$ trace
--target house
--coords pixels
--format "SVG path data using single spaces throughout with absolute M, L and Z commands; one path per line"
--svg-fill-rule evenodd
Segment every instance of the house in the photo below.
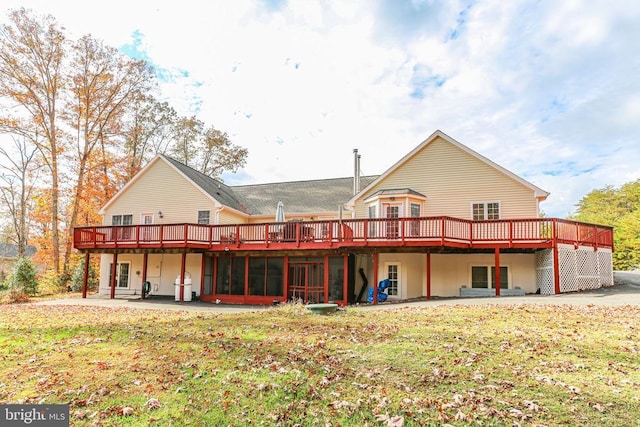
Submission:
M 0 243 L 0 284 L 5 281 L 14 268 L 15 264 L 19 257 L 18 245 L 5 243 Z M 32 246 L 26 246 L 24 256 L 31 258 L 36 252 L 36 248 Z
M 235 303 L 271 304 L 275 301 L 336 302 L 344 304 L 365 301 L 367 290 L 386 279 L 388 300 L 473 295 L 502 295 L 540 292 L 550 294 L 612 285 L 613 228 L 540 216 L 540 205 L 549 194 L 472 150 L 438 130 L 379 176 L 360 176 L 360 156 L 355 149 L 353 177 L 254 185 L 229 186 L 161 154 L 154 158 L 102 208 L 103 225 L 74 229 L 74 247 L 87 256 L 101 254 L 100 292 L 107 294 L 141 294 L 145 283 L 151 295 L 167 295 L 187 301 L 196 296 L 202 300 Z M 275 217 L 279 201 L 284 208 L 284 219 Z M 372 291 L 375 304 L 378 294 Z

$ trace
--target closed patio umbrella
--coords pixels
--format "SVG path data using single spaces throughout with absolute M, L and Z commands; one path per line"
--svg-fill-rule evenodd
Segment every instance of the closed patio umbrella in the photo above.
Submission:
M 277 202 L 277 207 L 275 217 L 275 221 L 278 222 L 285 222 L 285 220 L 284 205 L 282 201 Z

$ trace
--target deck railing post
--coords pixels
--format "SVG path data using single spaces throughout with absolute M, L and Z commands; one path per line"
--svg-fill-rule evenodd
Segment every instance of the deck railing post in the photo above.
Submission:
M 513 220 L 509 220 L 509 246 L 510 248 L 513 247 Z
M 333 221 L 329 221 L 329 225 L 328 236 L 330 243 L 330 247 L 334 246 L 333 245 L 333 237 L 334 223 Z
M 188 224 L 184 224 L 184 230 L 183 228 L 184 238 L 184 242 L 186 248 L 189 238 L 189 226 Z
M 365 218 L 363 223 L 364 228 L 363 233 L 365 245 L 368 241 L 368 219 Z

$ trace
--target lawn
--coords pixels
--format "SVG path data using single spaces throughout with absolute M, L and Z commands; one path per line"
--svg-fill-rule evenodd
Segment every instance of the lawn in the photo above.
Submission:
M 507 306 L 443 306 L 418 309 L 378 310 L 349 308 L 330 315 L 314 315 L 299 305 L 284 305 L 246 314 L 209 314 L 185 312 L 18 304 L 0 306 L 0 403 L 69 403 L 72 425 L 176 426 L 275 425 L 291 426 L 534 425 L 640 426 L 640 307 Z

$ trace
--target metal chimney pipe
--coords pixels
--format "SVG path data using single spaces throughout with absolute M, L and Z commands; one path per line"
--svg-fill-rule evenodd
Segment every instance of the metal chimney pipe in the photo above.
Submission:
M 362 156 L 358 154 L 357 157 L 357 176 L 356 174 L 357 180 L 357 184 L 356 193 L 360 192 L 361 188 L 360 180 L 361 176 L 360 161 L 361 157 Z
M 353 195 L 357 194 L 358 190 L 358 186 L 359 172 L 358 167 L 359 169 L 358 160 L 358 149 L 353 149 L 354 157 L 354 170 L 353 191 Z

